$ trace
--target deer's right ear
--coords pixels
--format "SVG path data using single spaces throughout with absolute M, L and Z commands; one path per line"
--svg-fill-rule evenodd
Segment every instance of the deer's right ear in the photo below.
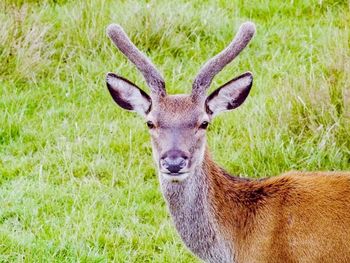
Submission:
M 151 99 L 145 92 L 129 81 L 113 73 L 108 73 L 106 76 L 106 81 L 108 89 L 112 97 L 117 104 L 121 107 L 127 110 L 137 112 L 143 116 L 144 116 L 150 111 L 152 103 Z

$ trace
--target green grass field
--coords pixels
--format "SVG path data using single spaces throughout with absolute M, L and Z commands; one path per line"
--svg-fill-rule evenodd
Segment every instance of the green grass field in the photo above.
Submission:
M 255 177 L 272 176 L 288 170 L 350 170 L 350 4 L 347 0 L 331 1 L 223 1 L 173 1 L 45 0 L 5 0 L 0 3 L 0 244 L 0 262 L 198 262 L 185 248 L 172 225 L 160 192 L 151 152 L 148 132 L 143 120 L 135 114 L 117 108 L 107 91 L 105 84 L 105 72 L 114 71 L 130 79 L 148 91 L 141 75 L 115 48 L 105 34 L 106 25 L 120 22 L 137 46 L 152 59 L 164 75 L 169 93 L 189 92 L 193 78 L 203 63 L 230 42 L 241 22 L 251 20 L 257 24 L 257 34 L 247 49 L 229 66 L 215 78 L 212 89 L 249 69 L 253 72 L 255 79 L 251 94 L 244 105 L 234 112 L 222 114 L 214 122 L 208 132 L 208 141 L 215 159 L 232 173 Z

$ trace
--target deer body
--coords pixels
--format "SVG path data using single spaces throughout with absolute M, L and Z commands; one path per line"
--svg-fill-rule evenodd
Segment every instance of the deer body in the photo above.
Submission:
M 214 117 L 221 112 L 237 108 L 246 100 L 252 86 L 253 76 L 249 71 L 231 80 L 206 97 L 206 92 L 215 76 L 243 50 L 255 33 L 255 25 L 249 22 L 242 25 L 234 39 L 229 46 L 205 64 L 193 82 L 192 93 L 188 95 L 167 95 L 163 78 L 153 65 L 133 44 L 119 25 L 110 25 L 106 31 L 114 43 L 136 66 L 140 70 L 151 89 L 150 96 L 129 81 L 113 73 L 108 73 L 106 78 L 108 89 L 115 102 L 124 109 L 137 112 L 145 118 L 150 132 L 153 156 L 157 167 L 162 191 L 174 223 L 183 241 L 192 252 L 206 262 L 236 262 L 241 263 L 262 262 L 350 262 L 350 172 L 336 173 L 290 173 L 276 177 L 257 180 L 251 180 L 230 176 L 211 159 L 206 143 L 206 128 Z
M 308 173 L 292 172 L 276 177 L 257 180 L 251 180 L 230 176 L 213 162 L 208 154 L 206 154 L 202 169 L 198 169 L 198 173 L 184 182 L 174 185 L 165 180 L 161 182 L 162 190 L 177 230 L 187 247 L 206 262 L 350 262 L 350 173 L 323 172 L 315 173 Z M 178 205 L 183 203 L 185 199 L 186 206 Z

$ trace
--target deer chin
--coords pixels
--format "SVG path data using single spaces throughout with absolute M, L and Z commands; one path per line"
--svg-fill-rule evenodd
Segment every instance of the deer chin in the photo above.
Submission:
M 166 173 L 160 172 L 160 175 L 167 181 L 175 183 L 181 182 L 185 180 L 190 174 L 189 172 L 183 173 Z

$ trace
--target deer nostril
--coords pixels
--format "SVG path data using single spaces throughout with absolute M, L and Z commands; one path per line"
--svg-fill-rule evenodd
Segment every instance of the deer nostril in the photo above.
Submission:
M 168 157 L 161 160 L 161 166 L 165 169 L 169 171 L 171 173 L 177 173 L 187 165 L 187 160 L 181 157 L 173 158 L 168 158 Z
M 182 158 L 179 165 L 181 168 L 185 167 L 186 163 L 186 159 Z
M 175 149 L 176 150 L 171 150 L 164 153 L 161 158 L 160 161 L 160 166 L 165 170 L 169 171 L 169 173 L 178 173 L 184 168 L 188 165 L 189 161 L 188 162 L 189 157 L 188 156 L 185 152 Z

